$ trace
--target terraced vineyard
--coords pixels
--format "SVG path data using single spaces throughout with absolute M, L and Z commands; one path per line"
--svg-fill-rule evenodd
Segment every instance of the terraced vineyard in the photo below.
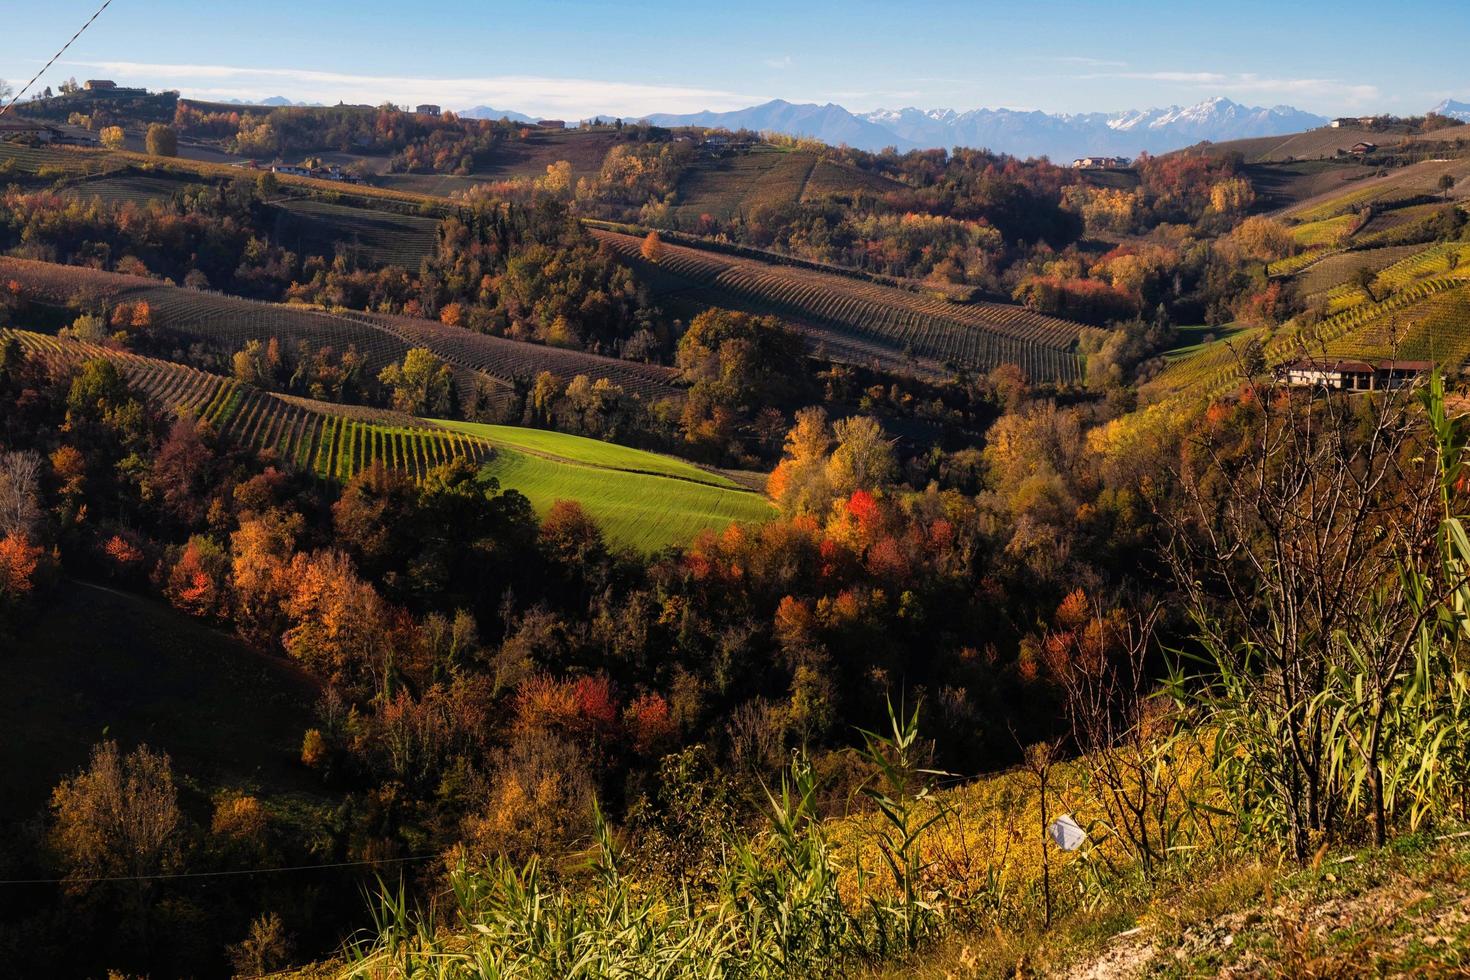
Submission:
M 1282 328 L 1269 337 L 1259 329 L 1239 332 L 1227 342 L 1210 343 L 1195 354 L 1173 362 L 1143 389 L 1151 402 L 1183 395 L 1195 397 L 1217 395 L 1239 382 L 1239 366 L 1234 355 L 1252 340 L 1263 340 L 1266 365 L 1278 365 L 1298 356 L 1303 347 L 1337 356 L 1385 357 L 1396 351 L 1398 357 L 1435 360 L 1456 369 L 1470 357 L 1470 286 L 1463 279 L 1441 276 L 1412 284 L 1380 302 L 1355 305 L 1320 322 L 1307 335 L 1293 327 Z
M 703 529 L 720 530 L 732 522 L 758 523 L 770 519 L 775 510 L 763 496 L 720 474 L 672 457 L 560 433 L 514 427 L 423 420 L 395 412 L 332 404 L 267 392 L 205 371 L 94 344 L 26 331 L 0 330 L 0 341 L 14 337 L 28 355 L 62 367 L 74 367 L 98 357 L 113 360 L 134 389 L 172 415 L 187 415 L 208 422 L 223 439 L 270 453 L 283 464 L 330 482 L 343 482 L 376 462 L 422 481 L 432 469 L 459 457 L 488 468 L 504 487 L 522 492 L 542 514 L 560 500 L 579 500 L 613 544 L 646 551 L 687 544 Z
M 1269 263 L 1267 267 L 1267 274 L 1271 277 L 1283 277 L 1295 275 L 1315 266 L 1318 262 L 1330 258 L 1339 252 L 1337 248 L 1329 246 L 1312 247 L 1281 260 Z
M 1031 312 L 1019 306 L 995 303 L 953 304 L 919 293 L 858 279 L 791 266 L 764 263 L 693 248 L 666 244 L 656 267 L 659 281 L 679 280 L 711 302 L 764 314 L 776 314 L 792 320 L 827 348 L 828 356 L 865 363 L 876 362 L 890 369 L 944 374 L 946 362 L 984 371 L 1003 363 L 1017 363 L 1035 380 L 1071 381 L 1080 374 L 1081 359 L 1073 352 L 1080 328 L 1077 324 Z M 640 253 L 641 240 L 634 236 L 595 229 L 591 232 L 623 259 L 636 266 L 647 266 Z
M 1351 281 L 1355 273 L 1361 268 L 1369 268 L 1376 273 L 1394 263 L 1416 254 L 1420 250 L 1415 245 L 1379 249 L 1348 251 L 1324 257 L 1302 273 L 1297 279 L 1297 284 L 1303 293 L 1308 294 L 1327 291 Z
M 1322 248 L 1335 246 L 1351 233 L 1360 220 L 1356 214 L 1345 214 L 1334 217 L 1311 221 L 1294 226 L 1290 230 L 1292 236 L 1297 243 L 1305 248 Z
M 529 378 L 548 370 L 564 381 L 583 374 L 593 380 L 605 378 L 632 394 L 649 401 L 683 398 L 683 389 L 677 385 L 675 372 L 670 368 L 486 335 L 428 320 L 388 314 L 367 314 L 345 311 L 334 316 L 393 334 L 408 345 L 427 347 L 447 362 L 492 378 L 505 385 L 518 378 Z
M 1393 170 L 1383 175 L 1356 180 L 1348 187 L 1334 189 L 1312 197 L 1283 211 L 1281 217 L 1306 222 L 1317 221 L 1346 213 L 1369 204 L 1385 208 L 1423 196 L 1438 195 L 1438 179 L 1446 173 L 1459 182 L 1470 176 L 1470 157 L 1446 160 L 1430 160 Z M 1354 171 L 1346 169 L 1345 174 L 1351 175 Z
M 283 463 L 326 480 L 345 480 L 376 461 L 422 480 L 431 469 L 459 456 L 483 463 L 494 453 L 490 443 L 469 433 L 452 430 L 398 413 L 349 407 L 275 394 L 189 367 L 79 341 L 28 332 L 4 330 L 0 336 L 16 338 L 28 354 L 56 365 L 74 366 L 102 356 L 115 362 L 132 387 L 173 415 L 189 415 L 208 422 L 224 438 L 263 451 L 271 451 Z
M 683 397 L 672 369 L 483 335 L 431 321 L 399 316 L 326 311 L 302 306 L 267 303 L 176 287 L 159 281 L 87 269 L 0 257 L 0 281 L 19 281 L 27 295 L 44 302 L 66 305 L 80 291 L 116 302 L 148 301 L 155 324 L 189 342 L 200 342 L 226 353 L 240 349 L 248 340 L 276 337 L 289 344 L 304 340 L 318 346 L 328 344 L 338 351 L 354 346 L 373 375 L 390 363 L 399 362 L 412 347 L 426 347 L 455 369 L 462 395 L 471 395 L 478 383 L 507 393 L 512 381 L 548 370 L 567 381 L 581 373 L 594 380 L 606 378 L 630 393 L 649 400 Z
M 701 160 L 691 165 L 680 180 L 673 217 L 678 227 L 691 228 L 704 213 L 721 220 L 728 220 L 759 207 L 791 203 L 801 198 L 808 178 L 817 163 L 815 155 L 804 152 L 786 152 L 764 149 L 727 158 Z
M 5 170 L 31 175 L 58 176 L 75 176 L 104 173 L 121 169 L 124 165 L 94 152 L 41 146 L 35 147 L 0 140 L 0 177 Z
M 1304 277 L 1302 285 L 1305 290 L 1312 280 L 1325 281 L 1335 275 L 1335 285 L 1311 292 L 1314 297 L 1326 298 L 1330 313 L 1336 313 L 1369 302 L 1364 290 L 1349 279 L 1357 268 L 1377 269 L 1372 285 L 1374 296 L 1386 296 L 1403 290 L 1421 281 L 1441 277 L 1455 279 L 1470 279 L 1470 245 L 1462 243 L 1446 243 L 1427 247 L 1415 246 L 1401 246 L 1346 253 L 1322 264 L 1333 263 L 1333 268 L 1320 271 L 1314 267 L 1311 276 Z
M 376 265 L 396 265 L 417 272 L 422 259 L 434 252 L 437 242 L 437 220 L 366 208 L 349 207 L 311 199 L 290 199 L 277 204 L 276 240 L 296 252 L 332 255 L 335 245 L 342 243 Z
M 819 160 L 807 178 L 802 200 L 818 200 L 830 196 L 847 196 L 864 194 L 879 195 L 904 188 L 903 184 L 880 175 L 866 172 L 859 169 L 825 160 Z
M 1411 244 L 1425 240 L 1425 224 L 1434 217 L 1446 206 L 1444 202 L 1432 202 L 1403 207 L 1375 215 L 1354 239 L 1356 244 L 1366 247 Z
M 169 201 L 176 192 L 190 183 L 172 178 L 133 173 L 120 173 L 75 183 L 68 192 L 84 201 L 97 198 L 110 205 L 132 203 L 143 205 L 151 201 Z

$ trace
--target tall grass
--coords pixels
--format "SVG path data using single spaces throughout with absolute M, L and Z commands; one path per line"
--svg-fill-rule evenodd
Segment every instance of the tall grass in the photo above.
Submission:
M 888 826 L 881 843 L 891 886 L 862 903 L 845 902 L 839 885 L 843 874 L 817 808 L 819 783 L 806 759 L 798 756 L 778 787 L 768 792 L 764 832 L 728 840 L 717 888 L 707 895 L 633 880 L 623 871 L 623 855 L 599 812 L 596 821 L 596 853 L 584 878 L 568 884 L 550 881 L 538 859 L 518 868 L 496 858 L 477 868 L 463 863 L 449 875 L 449 909 L 414 910 L 402 889 L 384 889 L 374 902 L 374 930 L 351 950 L 348 976 L 377 978 L 788 977 L 849 976 L 855 968 L 917 951 L 938 930 L 941 912 L 921 895 L 923 837 L 937 818 L 918 811 L 931 794 L 930 773 L 918 767 L 916 714 L 901 718 L 893 714 L 891 735 L 866 734 L 865 756 L 878 775 L 869 792 Z

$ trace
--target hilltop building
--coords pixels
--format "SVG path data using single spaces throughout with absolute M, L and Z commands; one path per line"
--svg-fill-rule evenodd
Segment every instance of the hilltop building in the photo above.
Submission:
M 442 110 L 440 106 L 435 104 L 419 104 L 415 110 L 416 114 L 437 117 L 442 115 Z
M 537 128 L 552 130 L 562 130 L 566 129 L 566 122 L 563 120 L 549 119 L 541 119 L 536 124 Z
M 115 81 L 99 79 L 86 80 L 84 84 L 84 89 L 90 91 L 96 91 L 113 90 L 117 88 Z
M 1076 169 L 1098 169 L 1125 168 L 1129 166 L 1130 160 L 1125 157 L 1087 157 L 1075 159 L 1071 166 Z

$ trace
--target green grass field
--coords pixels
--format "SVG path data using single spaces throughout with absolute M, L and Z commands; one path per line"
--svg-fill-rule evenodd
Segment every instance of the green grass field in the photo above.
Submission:
M 576 436 L 540 430 L 445 421 L 444 426 L 489 441 L 497 450 L 487 467 L 503 486 L 520 491 L 541 514 L 560 500 L 577 500 L 598 523 L 612 543 L 650 552 L 672 545 L 686 545 L 703 529 L 720 529 L 732 523 L 767 521 L 776 512 L 762 495 L 746 490 L 725 477 L 671 457 Z

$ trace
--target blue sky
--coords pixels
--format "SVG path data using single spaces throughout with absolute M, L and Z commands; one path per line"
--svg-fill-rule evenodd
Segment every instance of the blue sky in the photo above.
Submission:
M 1288 104 L 1325 114 L 1353 111 L 1421 112 L 1446 97 L 1470 100 L 1465 38 L 1470 37 L 1470 4 L 1460 0 L 1145 2 L 1079 0 L 770 2 L 499 0 L 405 3 L 400 0 L 117 0 L 38 85 L 74 77 L 105 77 L 205 97 L 250 99 L 276 95 L 327 102 L 437 102 L 454 109 L 478 105 L 572 118 L 599 112 L 619 114 L 737 108 L 770 98 L 839 103 L 851 109 L 1012 107 L 1074 112 L 1186 104 L 1219 94 L 1250 104 Z M 13 0 L 5 12 L 0 77 L 20 85 L 90 15 L 99 0 Z

